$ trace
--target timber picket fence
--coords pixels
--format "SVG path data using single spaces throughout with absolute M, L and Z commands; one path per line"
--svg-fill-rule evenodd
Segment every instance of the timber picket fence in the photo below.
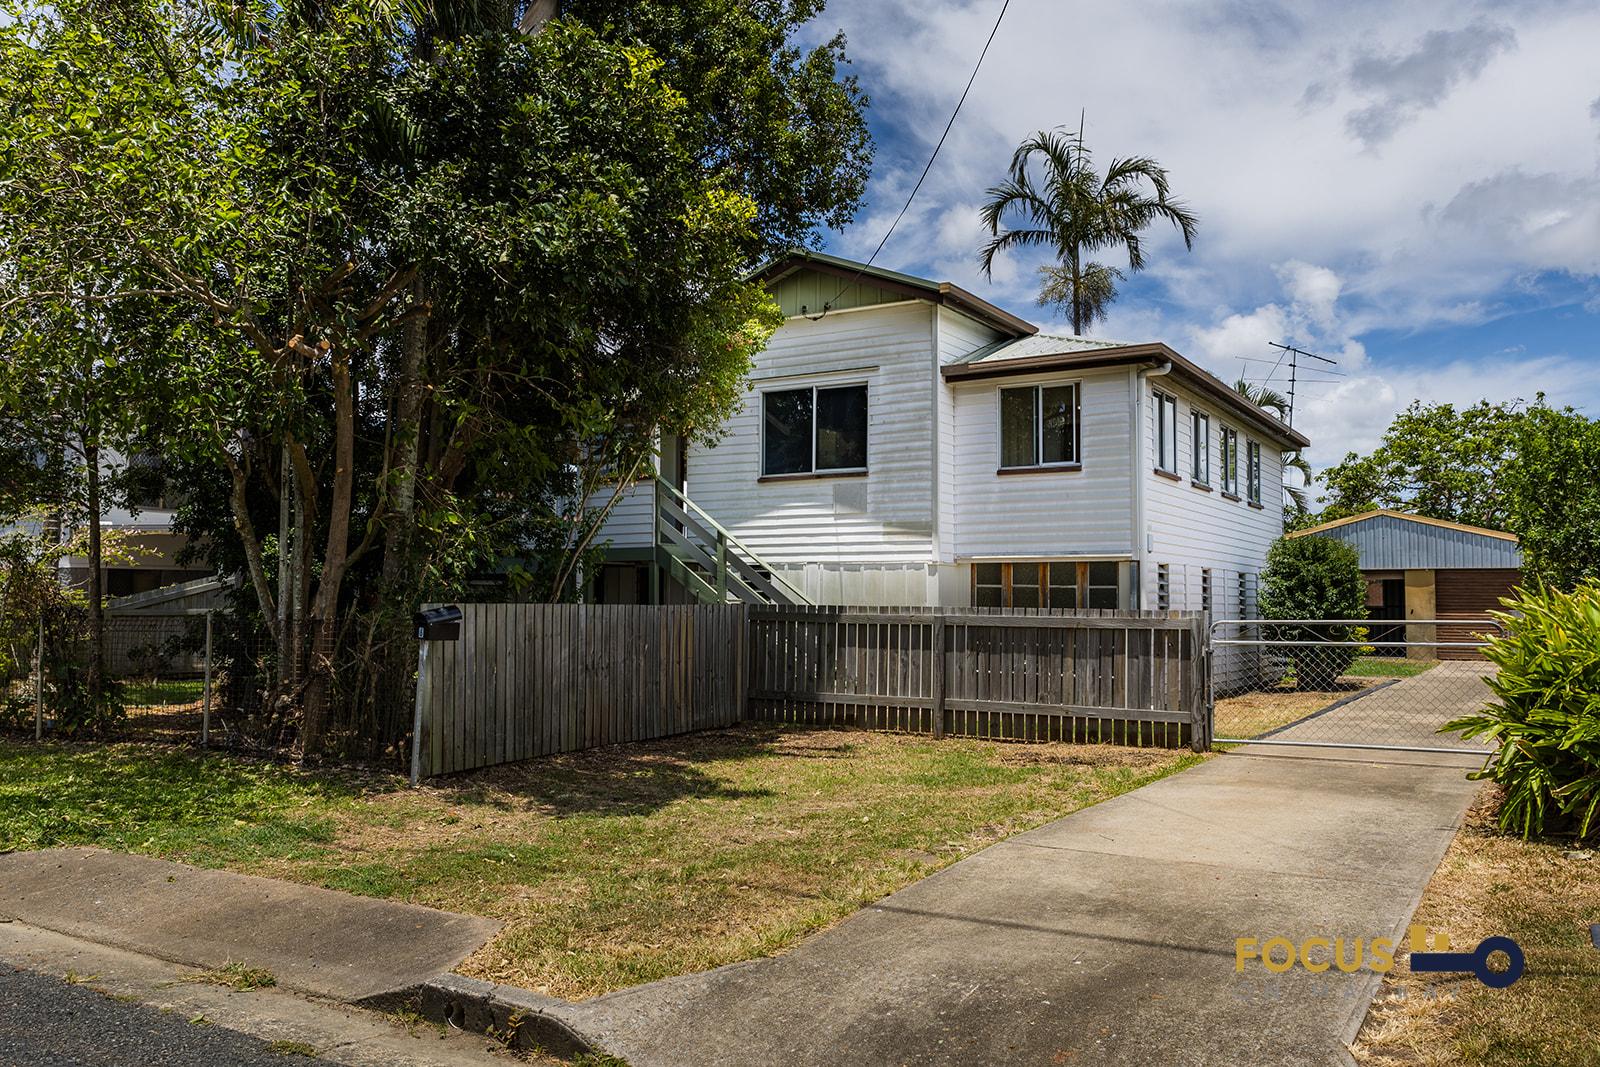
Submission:
M 549 754 L 757 721 L 841 725 L 947 736 L 1206 747 L 1204 618 L 1157 612 L 1023 612 L 976 609 L 869 609 L 738 605 L 670 606 L 464 604 L 460 641 L 430 643 L 419 680 L 414 776 L 439 775 Z

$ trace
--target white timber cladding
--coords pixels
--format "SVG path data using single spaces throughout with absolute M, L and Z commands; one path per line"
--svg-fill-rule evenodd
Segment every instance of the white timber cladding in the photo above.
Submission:
M 932 389 L 936 400 L 936 419 L 932 427 L 936 450 L 936 545 L 939 561 L 946 564 L 954 562 L 957 553 L 958 495 L 958 460 L 954 390 L 943 381 L 938 369 L 1002 337 L 997 331 L 960 313 L 941 307 L 937 312 L 938 365 L 931 368 Z
M 1212 608 L 1217 617 L 1234 617 L 1239 574 L 1244 574 L 1252 598 L 1269 546 L 1282 534 L 1283 470 L 1281 447 L 1221 406 L 1167 376 L 1149 384 L 1177 398 L 1177 467 L 1184 475 L 1176 481 L 1146 469 L 1141 475 L 1148 478 L 1146 515 L 1149 545 L 1147 574 L 1143 578 L 1145 604 L 1155 604 L 1159 566 L 1168 566 L 1170 606 L 1175 610 L 1201 610 L 1204 572 L 1210 570 L 1213 590 L 1222 590 L 1226 600 Z M 1229 499 L 1222 491 L 1220 439 L 1225 427 L 1237 430 L 1239 441 L 1239 499 Z M 1191 477 L 1196 408 L 1208 416 L 1209 438 L 1206 442 L 1212 474 L 1211 491 L 1202 490 Z M 1260 444 L 1262 505 L 1254 508 L 1245 498 L 1247 441 Z M 1158 431 L 1156 405 L 1146 404 L 1145 433 L 1153 456 Z
M 654 483 L 647 471 L 644 480 L 624 490 L 622 495 L 613 506 L 597 538 L 601 542 L 608 542 L 615 548 L 649 548 L 653 543 Z M 605 507 L 614 489 L 607 488 L 590 497 L 588 503 L 591 508 Z
M 930 429 L 934 405 L 928 377 L 933 366 L 933 304 L 918 301 L 832 313 L 814 321 L 800 316 L 788 319 L 759 356 L 741 404 L 725 425 L 725 436 L 713 448 L 692 448 L 687 463 L 687 496 L 772 565 L 927 564 L 933 561 L 933 451 Z M 861 475 L 761 478 L 761 395 L 764 391 L 862 382 L 867 384 L 868 426 L 868 470 Z
M 1132 551 L 1128 371 L 1118 368 L 1069 374 L 1057 372 L 953 383 L 956 513 L 954 519 L 957 558 L 1128 558 Z M 999 397 L 1000 388 L 1071 382 L 1079 383 L 1081 469 L 1000 474 Z

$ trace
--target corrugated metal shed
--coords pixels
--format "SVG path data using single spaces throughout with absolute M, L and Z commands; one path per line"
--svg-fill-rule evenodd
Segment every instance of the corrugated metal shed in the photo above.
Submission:
M 1520 568 L 1523 562 L 1516 537 L 1508 533 L 1418 517 L 1390 511 L 1376 511 L 1296 532 L 1290 536 L 1320 535 L 1351 543 L 1360 552 L 1362 570 Z

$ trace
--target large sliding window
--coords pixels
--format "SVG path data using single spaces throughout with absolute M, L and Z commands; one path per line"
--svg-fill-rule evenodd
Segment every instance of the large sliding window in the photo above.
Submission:
M 1073 467 L 1079 464 L 1079 401 L 1077 383 L 1064 383 L 1000 389 L 1000 468 L 1007 469 L 1046 467 Z
M 868 405 L 865 383 L 768 391 L 762 394 L 762 476 L 866 472 L 867 461 Z
M 1221 466 L 1221 488 L 1223 493 L 1236 496 L 1238 491 L 1238 444 L 1237 433 L 1234 429 L 1224 426 L 1219 430 L 1219 458 Z
M 1156 464 L 1157 468 L 1168 473 L 1177 474 L 1177 397 L 1157 391 L 1154 395 L 1157 419 L 1156 434 L 1157 441 Z
M 1192 424 L 1191 442 L 1192 450 L 1191 478 L 1197 485 L 1210 486 L 1210 432 L 1208 415 L 1195 409 L 1191 414 Z
M 978 607 L 1026 609 L 1117 609 L 1120 605 L 1119 564 L 1114 561 L 1092 562 L 981 562 L 973 565 L 973 604 Z

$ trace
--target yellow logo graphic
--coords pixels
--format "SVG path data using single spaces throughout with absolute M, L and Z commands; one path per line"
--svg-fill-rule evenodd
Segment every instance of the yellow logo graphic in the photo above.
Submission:
M 1279 936 L 1261 940 L 1257 938 L 1237 938 L 1235 944 L 1235 971 L 1242 974 L 1253 961 L 1272 974 L 1285 974 L 1297 965 L 1312 973 L 1322 973 L 1334 968 L 1344 973 L 1353 973 L 1365 967 L 1377 973 L 1386 973 L 1393 968 L 1397 944 L 1393 938 L 1331 938 L 1314 936 L 1297 943 L 1286 937 Z M 1423 925 L 1413 925 L 1408 928 L 1405 945 L 1411 953 L 1450 951 L 1450 940 L 1444 933 L 1433 934 Z

